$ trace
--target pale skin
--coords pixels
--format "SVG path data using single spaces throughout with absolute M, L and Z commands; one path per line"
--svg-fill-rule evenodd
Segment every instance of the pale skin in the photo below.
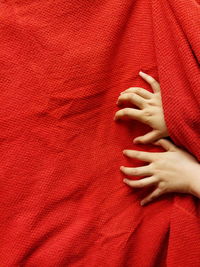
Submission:
M 124 150 L 123 154 L 128 157 L 137 159 L 142 161 L 149 162 L 149 165 L 141 167 L 134 168 L 121 166 L 120 168 L 123 173 L 128 176 L 142 176 L 146 178 L 138 180 L 134 180 L 126 179 L 122 180 L 128 185 L 133 188 L 141 188 L 150 186 L 154 185 L 156 189 L 141 201 L 141 205 L 144 205 L 164 194 L 172 192 L 185 193 L 192 194 L 200 198 L 200 166 L 196 159 L 192 155 L 177 147 L 173 144 L 165 139 L 162 139 L 153 144 L 161 146 L 167 151 L 165 152 L 147 152 L 131 150 Z
M 158 82 L 152 77 L 146 74 L 139 73 L 144 80 L 149 83 L 153 91 L 152 93 L 143 88 L 137 87 L 132 87 L 122 92 L 118 99 L 117 104 L 119 106 L 128 102 L 138 107 L 140 109 L 132 108 L 124 108 L 116 112 L 115 116 L 115 120 L 127 118 L 137 120 L 148 125 L 153 129 L 153 130 L 143 136 L 138 137 L 134 139 L 134 143 L 151 143 L 161 138 L 168 136 L 168 132 L 164 117 L 161 97 L 160 86 Z
M 126 178 L 122 181 L 133 188 L 141 188 L 150 186 L 154 186 L 155 188 L 152 193 L 151 193 L 141 201 L 141 205 L 144 205 L 154 200 L 163 194 L 173 192 L 192 194 L 200 199 L 200 165 L 194 156 L 170 143 L 170 142 L 162 138 L 168 136 L 168 132 L 164 117 L 159 83 L 152 77 L 146 74 L 140 73 L 140 76 L 146 80 L 151 86 L 153 90 L 153 93 L 149 92 L 143 88 L 133 87 L 128 89 L 121 93 L 116 104 L 120 105 L 129 101 L 140 109 L 130 108 L 125 108 L 116 112 L 114 120 L 128 118 L 140 121 L 148 125 L 152 128 L 152 131 L 140 137 L 134 139 L 134 143 L 152 143 L 165 149 L 167 152 L 147 152 L 131 150 L 124 150 L 123 154 L 128 157 L 137 159 L 142 161 L 149 162 L 149 165 L 135 168 L 122 166 L 119 168 L 126 176 L 142 176 L 146 178 L 138 180 L 131 180 Z

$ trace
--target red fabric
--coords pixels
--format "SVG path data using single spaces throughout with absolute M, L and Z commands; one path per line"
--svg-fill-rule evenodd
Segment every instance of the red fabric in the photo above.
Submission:
M 122 150 L 126 148 L 152 151 L 159 150 L 152 146 L 139 146 L 132 143 L 133 138 L 147 132 L 147 127 L 137 122 L 115 123 L 113 118 L 117 108 L 115 104 L 120 92 L 132 86 L 139 86 L 150 90 L 150 86 L 137 75 L 140 69 L 153 76 L 161 82 L 165 114 L 170 133 L 175 142 L 182 144 L 197 156 L 199 155 L 197 110 L 199 78 L 199 3 L 194 0 L 187 0 L 187 8 L 184 0 L 146 0 L 132 1 L 122 0 L 74 1 L 54 0 L 1 0 L 0 5 L 0 82 L 1 86 L 0 99 L 0 227 L 0 266 L 42 266 L 71 266 L 75 267 L 86 266 L 97 267 L 104 266 L 113 267 L 200 266 L 200 243 L 199 200 L 192 196 L 173 194 L 162 196 L 159 200 L 142 208 L 138 203 L 151 189 L 133 190 L 122 183 L 123 176 L 119 170 L 119 166 L 139 166 L 144 163 L 129 160 L 123 157 Z
M 186 148 L 200 160 L 200 89 L 199 91 L 200 82 L 200 1 L 189 0 L 186 6 L 184 0 L 178 1 L 153 1 L 153 14 L 152 12 L 155 45 L 156 49 L 156 57 L 159 68 L 158 69 L 160 82 L 162 86 L 162 99 L 165 113 L 165 117 L 169 131 L 170 136 L 176 144 Z

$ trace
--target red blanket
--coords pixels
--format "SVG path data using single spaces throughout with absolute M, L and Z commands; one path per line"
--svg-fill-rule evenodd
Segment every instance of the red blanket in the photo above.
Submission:
M 126 148 L 157 152 L 157 147 L 136 145 L 132 143 L 133 138 L 147 132 L 147 127 L 137 122 L 115 123 L 112 118 L 117 110 L 116 101 L 120 92 L 132 86 L 138 86 L 150 90 L 150 86 L 137 75 L 141 69 L 160 81 L 166 119 L 170 134 L 175 143 L 184 147 L 200 158 L 199 145 L 200 124 L 198 107 L 200 100 L 199 88 L 200 84 L 199 66 L 200 56 L 200 0 L 147 0 L 132 1 L 128 0 L 100 0 L 96 1 L 76 0 L 71 1 L 61 0 L 1 0 L 0 5 L 0 82 L 1 86 L 0 99 L 0 266 L 5 267 L 16 266 L 39 267 L 68 266 L 115 267 L 200 266 L 200 204 L 197 198 L 183 194 L 167 194 L 143 208 L 138 203 L 151 189 L 132 190 L 122 182 L 123 175 L 119 172 L 119 166 L 141 166 L 141 162 L 128 160 L 122 156 L 122 150 Z

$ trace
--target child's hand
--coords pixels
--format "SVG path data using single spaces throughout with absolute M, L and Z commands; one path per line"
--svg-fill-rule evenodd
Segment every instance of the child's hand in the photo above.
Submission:
M 153 130 L 143 136 L 138 137 L 134 139 L 134 143 L 150 143 L 155 141 L 161 138 L 168 136 L 168 132 L 164 117 L 164 113 L 163 112 L 161 96 L 160 87 L 159 83 L 152 77 L 144 73 L 140 72 L 140 76 L 147 82 L 151 85 L 154 93 L 152 93 L 142 88 L 137 87 L 133 87 L 126 90 L 119 96 L 117 104 L 119 105 L 126 102 L 136 105 L 140 109 L 128 108 L 124 108 L 116 112 L 115 116 L 115 120 L 119 119 L 123 119 L 124 117 L 128 117 L 128 118 L 137 120 L 150 126 Z
M 131 150 L 124 150 L 123 152 L 126 156 L 144 161 L 151 163 L 146 166 L 135 168 L 121 166 L 120 168 L 123 173 L 129 176 L 145 176 L 147 177 L 139 180 L 134 180 L 124 179 L 124 182 L 128 185 L 134 188 L 141 188 L 150 186 L 154 185 L 156 188 L 152 193 L 142 200 L 141 205 L 143 205 L 166 193 L 172 192 L 187 193 L 195 195 L 200 197 L 200 165 L 194 157 L 188 153 L 178 148 L 170 142 L 164 139 L 161 139 L 154 144 L 162 147 L 168 151 L 159 153 L 153 152 L 154 153 Z

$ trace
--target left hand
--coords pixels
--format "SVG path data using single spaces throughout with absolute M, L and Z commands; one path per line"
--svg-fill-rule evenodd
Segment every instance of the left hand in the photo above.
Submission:
M 131 150 L 124 150 L 123 152 L 126 156 L 144 161 L 151 163 L 146 166 L 135 168 L 121 166 L 121 170 L 125 175 L 132 176 L 145 176 L 147 177 L 139 180 L 134 180 L 126 179 L 122 180 L 131 187 L 136 188 L 141 188 L 150 186 L 155 185 L 156 187 L 152 193 L 142 200 L 141 205 L 143 205 L 157 198 L 163 194 L 171 192 L 187 193 L 192 194 L 198 196 L 194 192 L 194 187 L 199 187 L 200 183 L 200 165 L 196 159 L 192 155 L 185 151 L 177 147 L 173 144 L 165 139 L 161 139 L 154 144 L 163 147 L 167 152 L 147 152 Z
M 149 75 L 139 72 L 140 76 L 147 82 L 150 84 L 153 90 L 153 94 L 143 88 L 137 87 L 133 87 L 128 89 L 121 93 L 116 104 L 120 105 L 126 102 L 136 105 L 140 109 L 130 108 L 124 108 L 116 112 L 115 116 L 115 120 L 122 119 L 125 117 L 139 121 L 146 124 L 152 128 L 153 130 L 143 136 L 138 137 L 134 139 L 134 143 L 141 143 L 145 144 L 147 143 L 151 143 L 164 137 L 168 137 L 168 132 L 164 117 L 164 112 L 163 112 L 161 96 L 160 86 L 158 82 L 154 78 Z

